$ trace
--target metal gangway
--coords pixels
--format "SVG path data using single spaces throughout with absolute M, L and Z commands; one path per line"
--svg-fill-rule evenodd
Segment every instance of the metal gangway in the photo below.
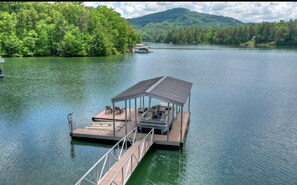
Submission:
M 146 135 L 140 139 L 138 132 L 137 127 L 132 130 L 119 141 L 98 161 L 97 161 L 75 185 L 86 185 L 90 184 L 95 185 L 115 185 L 113 184 L 120 185 L 118 184 L 124 185 L 128 180 L 131 175 L 144 156 L 150 148 L 154 142 L 154 128 Z

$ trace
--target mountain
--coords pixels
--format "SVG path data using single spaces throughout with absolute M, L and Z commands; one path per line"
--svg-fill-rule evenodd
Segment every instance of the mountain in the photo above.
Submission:
M 178 26 L 189 27 L 195 26 L 208 27 L 219 27 L 232 26 L 236 26 L 245 25 L 242 22 L 233 18 L 221 16 L 206 14 L 193 11 L 188 10 L 190 9 L 182 8 L 176 8 L 172 9 L 161 12 L 151 14 L 136 18 L 128 19 L 130 23 L 136 27 L 141 28 L 151 24 L 169 22 L 174 24 Z
M 158 35 L 165 32 L 166 30 L 174 28 L 189 27 L 213 28 L 225 27 L 230 26 L 236 26 L 245 25 L 242 22 L 233 18 L 221 16 L 206 14 L 197 12 L 184 8 L 176 8 L 170 9 L 165 11 L 151 14 L 136 18 L 128 19 L 129 22 L 138 30 L 143 34 L 143 40 L 151 41 L 156 39 L 149 37 L 154 37 L 152 34 L 158 33 Z

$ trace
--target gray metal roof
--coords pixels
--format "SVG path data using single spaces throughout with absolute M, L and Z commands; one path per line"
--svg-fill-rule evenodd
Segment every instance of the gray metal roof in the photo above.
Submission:
M 181 105 L 186 103 L 188 96 L 191 90 L 192 84 L 192 83 L 171 77 L 167 76 L 163 77 L 164 76 L 160 77 L 159 77 L 139 82 L 126 90 L 119 94 L 113 98 L 112 97 L 112 102 L 116 102 L 135 98 L 144 96 L 148 96 L 154 98 L 165 101 L 170 103 L 177 104 Z
M 141 81 L 122 92 L 113 98 L 112 97 L 112 102 L 116 102 L 124 100 L 129 99 L 140 97 L 145 95 L 146 90 L 147 90 L 162 78 L 163 77 L 157 77 L 152 79 Z

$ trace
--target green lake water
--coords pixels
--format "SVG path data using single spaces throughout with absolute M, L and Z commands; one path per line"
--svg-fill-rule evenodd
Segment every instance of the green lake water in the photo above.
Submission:
M 67 119 L 67 113 L 74 112 L 73 118 L 78 128 L 90 124 L 92 116 L 103 110 L 105 105 L 111 105 L 111 98 L 139 81 L 161 76 L 170 76 L 192 82 L 191 103 L 191 119 L 185 145 L 182 149 L 172 150 L 151 149 L 129 180 L 127 184 L 184 184 L 223 185 L 251 184 L 266 185 L 293 185 L 297 183 L 297 49 L 245 49 L 214 46 L 179 46 L 156 44 L 152 46 L 153 54 L 129 54 L 121 56 L 84 58 L 67 58 L 51 57 L 29 58 L 5 58 L 4 68 L 5 76 L 0 82 L 0 184 L 7 185 L 23 184 L 50 185 L 54 184 L 71 185 L 77 182 L 81 177 L 112 145 L 71 140 Z

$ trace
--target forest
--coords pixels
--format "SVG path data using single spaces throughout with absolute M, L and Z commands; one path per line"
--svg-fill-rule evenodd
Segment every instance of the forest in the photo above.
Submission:
M 135 44 L 141 42 L 141 34 L 135 30 L 132 25 L 117 12 L 111 8 L 105 6 L 91 7 L 86 7 L 80 2 L 56 2 L 52 3 L 44 2 L 0 2 L 0 56 L 61 56 L 65 57 L 78 56 L 106 56 L 129 52 Z
M 183 28 L 177 28 L 169 29 L 153 36 L 147 41 L 158 42 L 170 43 L 177 44 L 199 44 L 204 43 L 213 44 L 240 45 L 250 47 L 255 47 L 256 45 L 269 46 L 297 46 L 297 20 L 291 20 L 287 22 L 282 20 L 278 22 L 264 22 L 256 24 L 251 24 L 239 26 L 233 26 L 221 28 L 203 28 L 199 27 Z
M 154 26 L 145 26 L 137 31 L 138 26 L 132 24 L 113 9 L 105 6 L 91 7 L 86 7 L 80 2 L 0 2 L 0 56 L 60 56 L 64 57 L 103 56 L 115 55 L 123 53 L 130 52 L 135 44 L 143 41 L 179 44 L 209 44 L 240 45 L 245 47 L 266 46 L 297 46 L 297 20 L 273 22 L 264 22 L 256 24 L 251 24 L 237 25 L 241 23 L 239 22 L 232 26 L 215 26 L 222 21 L 229 20 L 228 24 L 233 19 L 216 16 L 212 17 L 208 15 L 194 13 L 184 9 L 175 9 L 164 12 L 169 13 L 173 11 L 177 14 L 174 20 L 157 23 L 147 23 Z M 193 17 L 200 26 L 178 26 L 177 23 L 184 22 L 189 19 L 189 21 L 196 24 Z M 198 21 L 202 18 L 209 20 L 208 24 Z M 153 20 L 160 17 L 159 13 L 154 15 Z M 151 16 L 143 16 L 147 19 Z M 183 17 L 182 22 L 179 17 Z

